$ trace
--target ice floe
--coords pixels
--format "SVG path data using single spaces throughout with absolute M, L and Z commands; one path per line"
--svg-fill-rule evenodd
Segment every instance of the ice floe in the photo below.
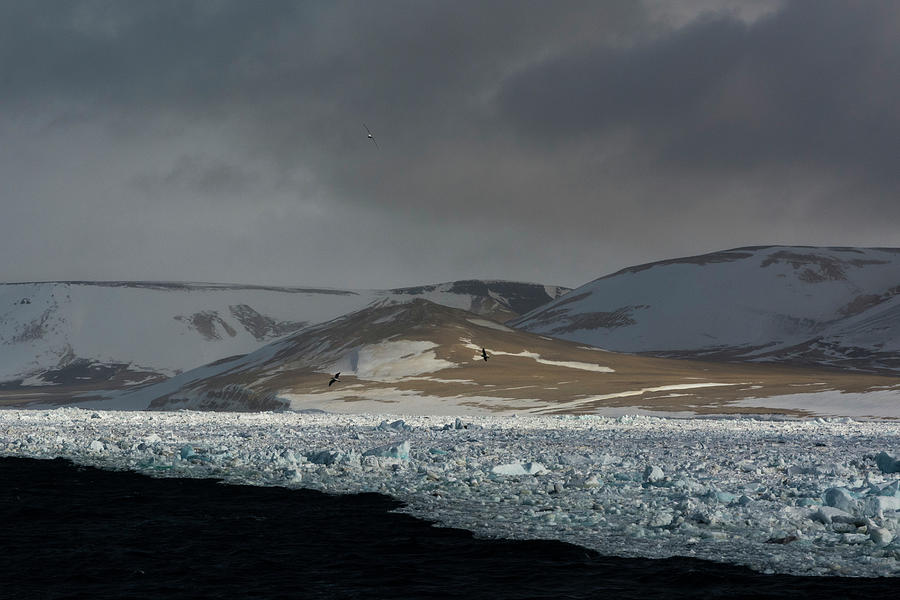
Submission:
M 449 526 L 467 528 L 481 537 L 559 539 L 612 555 L 656 557 L 682 555 L 750 566 L 758 571 L 815 575 L 900 576 L 900 476 L 895 455 L 900 423 L 837 419 L 737 418 L 669 419 L 641 416 L 465 416 L 466 420 L 438 416 L 349 415 L 318 413 L 238 413 L 94 411 L 63 407 L 55 410 L 0 410 L 0 456 L 65 457 L 82 464 L 175 477 L 215 477 L 228 482 L 315 489 L 336 493 L 380 492 L 407 503 L 403 511 Z

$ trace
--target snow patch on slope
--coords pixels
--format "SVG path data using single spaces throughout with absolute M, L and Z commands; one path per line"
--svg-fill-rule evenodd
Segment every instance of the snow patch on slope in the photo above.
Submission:
M 554 405 L 540 412 L 545 412 L 561 410 L 569 410 L 577 406 L 589 404 L 617 398 L 640 396 L 646 393 L 675 390 L 681 390 L 711 387 L 738 385 L 744 385 L 740 384 L 705 382 L 707 383 L 675 384 L 652 387 L 593 396 Z
M 611 368 L 606 366 L 575 361 L 556 361 L 542 358 L 539 354 L 525 350 L 517 353 L 513 353 L 496 350 L 490 350 L 489 356 L 500 356 L 502 355 L 516 357 L 530 358 L 539 363 L 555 366 L 580 370 L 609 373 L 616 372 Z M 464 340 L 467 348 L 474 349 L 477 353 L 472 360 L 483 360 L 481 353 L 481 347 Z
M 515 330 L 513 330 L 501 324 L 495 322 L 482 319 L 477 319 L 471 318 L 467 321 L 479 326 L 506 332 L 511 332 Z
M 378 344 L 362 346 L 348 353 L 325 368 L 322 372 L 349 374 L 363 380 L 386 382 L 400 380 L 406 377 L 425 374 L 457 366 L 455 363 L 437 358 L 433 350 L 438 344 L 425 341 L 386 341 Z

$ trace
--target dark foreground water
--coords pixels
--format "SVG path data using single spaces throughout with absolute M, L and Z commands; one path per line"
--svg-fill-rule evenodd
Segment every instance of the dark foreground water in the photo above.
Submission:
M 380 495 L 333 496 L 310 491 L 225 485 L 210 480 L 162 479 L 75 466 L 63 460 L 44 461 L 0 457 L 0 598 L 174 599 L 179 598 L 713 598 L 868 598 L 895 597 L 898 580 L 813 578 L 761 575 L 745 569 L 690 559 L 653 560 L 608 558 L 575 546 L 556 542 L 476 540 L 466 531 L 432 527 L 428 522 L 389 512 L 400 504 Z

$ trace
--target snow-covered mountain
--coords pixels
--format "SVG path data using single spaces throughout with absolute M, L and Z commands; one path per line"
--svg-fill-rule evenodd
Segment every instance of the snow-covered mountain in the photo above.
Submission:
M 567 288 L 500 281 L 461 281 L 430 286 L 389 290 L 347 290 L 176 283 L 118 282 L 64 282 L 0 284 L 0 389 L 60 385 L 119 387 L 156 380 L 233 355 L 245 354 L 309 325 L 323 322 L 370 305 L 403 303 L 419 297 L 504 320 L 517 316 L 563 294 Z
M 469 312 L 417 299 L 400 305 L 372 306 L 319 325 L 314 325 L 243 356 L 225 359 L 181 374 L 163 382 L 126 393 L 97 398 L 86 406 L 135 409 L 193 409 L 216 410 L 322 409 L 332 412 L 399 412 L 405 414 L 445 414 L 481 412 L 589 413 L 625 405 L 660 411 L 720 412 L 736 401 L 808 391 L 838 390 L 856 393 L 900 386 L 895 378 L 759 365 L 732 365 L 618 354 L 512 329 Z M 340 372 L 340 379 L 329 386 L 332 373 Z M 481 348 L 487 348 L 488 360 L 482 358 Z
M 698 256 L 663 261 L 629 268 L 591 282 L 508 323 L 520 329 L 584 343 L 616 351 L 651 353 L 658 356 L 781 362 L 877 372 L 900 373 L 900 248 L 827 248 L 772 246 L 741 248 Z

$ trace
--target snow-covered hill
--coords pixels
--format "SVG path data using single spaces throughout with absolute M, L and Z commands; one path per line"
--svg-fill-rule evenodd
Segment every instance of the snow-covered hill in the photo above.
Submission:
M 900 248 L 827 248 L 774 246 L 741 248 L 710 254 L 664 261 L 629 268 L 591 282 L 509 323 L 527 331 L 573 340 L 616 351 L 652 353 L 656 355 L 716 359 L 785 362 L 877 372 L 900 372 Z
M 0 387 L 8 389 L 32 386 L 62 385 L 120 387 L 162 378 L 230 356 L 251 352 L 267 343 L 301 329 L 374 304 L 406 302 L 419 297 L 503 320 L 509 319 L 558 297 L 568 289 L 543 285 L 495 281 L 464 281 L 414 288 L 387 290 L 341 290 L 205 284 L 127 282 L 65 282 L 0 284 Z

